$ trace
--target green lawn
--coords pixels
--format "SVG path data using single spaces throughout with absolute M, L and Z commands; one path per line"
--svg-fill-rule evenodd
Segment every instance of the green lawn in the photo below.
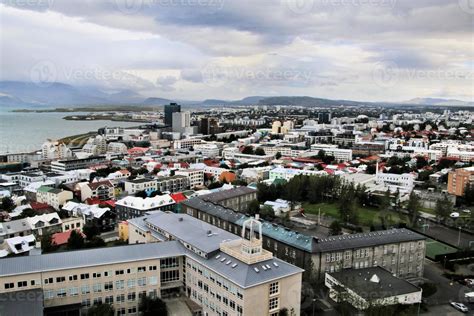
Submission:
M 436 255 L 444 254 L 448 254 L 457 252 L 457 249 L 455 248 L 440 242 L 434 240 L 429 238 L 427 238 L 426 243 L 426 257 L 430 258 L 430 259 L 434 260 Z
M 382 212 L 375 208 L 363 207 L 358 206 L 357 211 L 359 222 L 359 224 L 365 226 L 369 226 L 372 224 L 381 224 L 381 217 L 385 219 L 385 223 L 391 225 L 397 224 L 405 220 L 405 216 L 397 213 L 388 211 Z M 317 215 L 320 208 L 321 215 L 329 216 L 339 220 L 341 220 L 339 212 L 339 207 L 337 203 L 322 203 L 316 204 L 304 203 L 303 207 L 306 213 Z

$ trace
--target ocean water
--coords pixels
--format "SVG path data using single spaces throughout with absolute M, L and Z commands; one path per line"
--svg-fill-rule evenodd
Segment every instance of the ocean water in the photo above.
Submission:
M 68 121 L 61 118 L 66 116 L 75 114 L 79 115 L 88 113 L 77 112 L 75 113 L 25 113 L 11 112 L 11 109 L 0 109 L 0 154 L 8 153 L 29 152 L 38 150 L 47 139 L 57 139 L 73 135 L 85 133 L 91 131 L 96 131 L 100 128 L 106 126 L 118 126 L 125 127 L 136 126 L 140 123 L 132 122 L 98 121 Z

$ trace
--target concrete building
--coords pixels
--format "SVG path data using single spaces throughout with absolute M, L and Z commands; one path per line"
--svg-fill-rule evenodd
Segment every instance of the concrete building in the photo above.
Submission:
M 191 127 L 191 113 L 188 111 L 184 112 L 174 112 L 172 115 L 172 131 L 176 133 L 189 133 L 189 131 Z
M 105 154 L 107 151 L 107 143 L 106 138 L 100 135 L 97 135 L 94 137 L 89 138 L 84 146 L 83 145 L 82 151 L 89 154 L 96 156 L 98 155 Z
M 422 297 L 422 289 L 405 280 L 395 277 L 388 271 L 379 267 L 373 267 L 361 269 L 349 269 L 339 272 L 325 274 L 325 284 L 329 291 L 329 295 L 335 302 L 347 302 L 359 310 L 364 310 L 370 307 L 390 306 L 391 305 L 401 304 L 405 305 L 421 303 Z
M 97 166 L 105 166 L 108 164 L 105 156 L 93 156 L 86 158 L 78 159 L 58 160 L 51 162 L 51 170 L 54 172 L 64 172 L 74 170 L 82 169 L 86 169 Z
M 189 186 L 191 189 L 197 186 L 203 186 L 204 184 L 204 172 L 203 170 L 191 169 L 188 169 L 184 170 L 177 170 L 174 175 L 180 175 L 188 177 L 189 181 Z
M 295 315 L 300 315 L 302 270 L 276 258 L 269 252 L 262 249 L 261 235 L 258 230 L 248 239 L 229 234 L 230 241 L 223 238 L 225 232 L 211 226 L 206 228 L 191 217 L 172 214 L 176 216 L 156 221 L 151 220 L 142 226 L 135 226 L 131 233 L 143 226 L 146 232 L 152 230 L 166 241 L 117 247 L 3 259 L 0 271 L 0 285 L 3 293 L 15 294 L 27 290 L 41 290 L 44 294 L 42 300 L 38 300 L 36 304 L 44 307 L 44 314 L 49 315 L 54 313 L 85 314 L 90 306 L 102 303 L 111 303 L 119 315 L 136 315 L 141 296 L 164 297 L 172 293 L 182 293 L 201 307 L 201 315 L 276 315 L 285 307 Z M 251 228 L 258 224 L 251 221 L 244 224 Z
M 156 179 L 157 185 L 158 190 L 161 192 L 168 192 L 173 193 L 183 191 L 189 188 L 190 186 L 190 180 L 187 176 L 183 175 L 173 175 L 175 176 L 165 177 L 159 177 Z
M 323 150 L 324 152 L 327 156 L 333 156 L 337 162 L 344 162 L 351 161 L 353 158 L 353 154 L 351 149 L 343 149 L 337 148 L 337 145 L 336 145 L 313 144 L 315 145 L 311 145 L 311 149 L 318 152 L 316 154 Z M 304 154 L 303 157 L 308 156 L 314 156 L 314 153 L 307 153 L 309 154 Z
M 377 172 L 376 177 L 376 184 L 383 185 L 392 192 L 394 192 L 398 190 L 403 193 L 409 193 L 413 190 L 414 186 L 414 178 L 412 174 L 408 173 L 403 174 L 399 174 L 385 173 Z
M 453 170 L 448 173 L 448 182 L 447 189 L 448 193 L 458 196 L 463 196 L 466 186 L 470 184 L 474 183 L 474 167 L 467 167 L 469 168 L 464 168 Z
M 220 156 L 221 150 L 216 144 L 210 143 L 204 143 L 200 144 L 196 144 L 193 149 L 197 152 L 201 153 L 204 157 L 210 158 L 214 158 Z
M 407 278 L 422 278 L 425 253 L 425 237 L 407 229 L 394 229 L 382 231 L 321 238 L 305 235 L 273 223 L 262 221 L 263 247 L 272 252 L 281 259 L 305 269 L 313 268 L 314 275 L 319 279 L 323 279 L 325 272 L 337 271 L 350 268 L 359 269 L 376 266 L 381 266 L 390 271 L 398 277 Z M 245 215 L 213 203 L 204 201 L 200 198 L 192 198 L 181 203 L 183 212 L 235 234 L 241 234 L 241 225 L 249 217 Z

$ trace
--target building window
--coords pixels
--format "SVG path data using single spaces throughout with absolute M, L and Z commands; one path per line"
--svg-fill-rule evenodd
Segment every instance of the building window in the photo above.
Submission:
M 19 281 L 17 284 L 19 288 L 22 287 L 26 287 L 27 285 L 27 281 Z
M 112 291 L 113 289 L 113 283 L 111 280 L 110 282 L 106 282 L 104 285 L 104 290 L 107 291 Z
M 124 280 L 120 280 L 116 281 L 116 289 L 120 290 L 124 289 L 124 284 L 125 284 Z
M 271 311 L 277 309 L 279 306 L 279 299 L 278 297 L 274 297 L 269 300 L 269 310 Z
M 5 283 L 4 287 L 6 288 L 4 289 L 13 289 L 14 287 L 14 283 Z
M 127 283 L 128 283 L 128 288 L 131 289 L 129 288 L 134 288 L 136 284 L 136 280 L 134 279 L 129 279 Z
M 274 295 L 279 293 L 279 282 L 273 282 L 275 283 L 271 283 L 269 289 L 269 296 Z

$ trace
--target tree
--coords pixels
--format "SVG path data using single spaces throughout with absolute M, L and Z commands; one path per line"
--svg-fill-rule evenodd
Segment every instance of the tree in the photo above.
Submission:
M 248 208 L 248 213 L 253 216 L 254 215 L 260 212 L 260 202 L 259 204 L 258 200 L 253 200 L 249 203 Z
M 469 183 L 468 183 L 465 188 L 463 196 L 466 204 L 470 205 L 474 204 L 474 185 L 472 185 Z
M 278 312 L 278 316 L 289 316 L 289 313 L 287 308 L 283 308 Z
M 75 230 L 72 230 L 69 238 L 67 244 L 67 248 L 73 250 L 80 249 L 84 248 L 84 243 L 85 245 L 84 239 L 81 233 Z
M 442 199 L 438 199 L 436 203 L 435 212 L 436 214 L 439 219 L 444 219 L 448 218 L 452 211 L 453 207 L 453 205 L 446 196 Z
M 291 209 L 293 209 L 297 201 L 301 200 L 302 182 L 302 177 L 300 176 L 295 176 L 287 183 L 284 190 L 284 194 L 285 198 L 289 201 L 291 205 Z
M 47 233 L 48 234 L 44 234 L 41 238 L 41 244 L 42 252 L 45 253 L 54 252 L 57 248 L 57 246 L 52 242 L 52 238 L 51 234 Z
M 382 211 L 386 211 L 390 206 L 390 204 L 391 194 L 389 189 L 387 189 L 383 196 L 379 198 L 380 202 L 379 203 L 379 210 Z
M 265 155 L 265 152 L 263 148 L 259 147 L 257 148 L 256 149 L 254 153 L 256 154 L 254 155 L 263 156 Z
M 12 198 L 7 196 L 6 196 L 2 198 L 2 209 L 8 212 L 12 211 L 16 206 Z
M 83 226 L 83 232 L 86 236 L 87 240 L 91 240 L 96 236 L 100 234 L 100 229 L 94 224 L 90 222 Z
M 410 194 L 407 206 L 407 210 L 412 224 L 413 226 L 415 224 L 420 212 L 421 206 L 420 202 L 417 195 L 412 191 Z
M 340 235 L 342 232 L 342 228 L 339 222 L 339 221 L 336 220 L 331 223 L 329 229 L 330 227 L 330 235 L 334 236 L 336 235 Z
M 270 221 L 274 219 L 275 217 L 275 213 L 272 207 L 268 205 L 266 205 L 260 209 L 260 213 L 261 217 L 265 219 Z
M 90 248 L 94 248 L 105 247 L 106 245 L 105 241 L 100 237 L 99 236 L 95 236 L 87 243 L 87 247 Z
M 242 149 L 242 154 L 247 154 L 251 155 L 254 154 L 254 150 L 252 146 L 245 146 L 243 150 Z
M 277 160 L 281 158 L 282 156 L 281 152 L 277 152 L 275 156 L 275 160 L 276 158 Z
M 144 198 L 148 197 L 148 195 L 145 190 L 141 190 L 143 191 L 139 191 L 135 193 L 135 196 L 138 197 Z
M 157 297 L 153 298 L 148 296 L 143 296 L 139 306 L 139 311 L 143 313 L 141 314 L 144 316 L 167 316 L 168 314 L 166 303 L 159 298 Z
M 114 307 L 110 304 L 104 303 L 100 303 L 94 305 L 87 310 L 87 316 L 114 316 L 115 312 Z

